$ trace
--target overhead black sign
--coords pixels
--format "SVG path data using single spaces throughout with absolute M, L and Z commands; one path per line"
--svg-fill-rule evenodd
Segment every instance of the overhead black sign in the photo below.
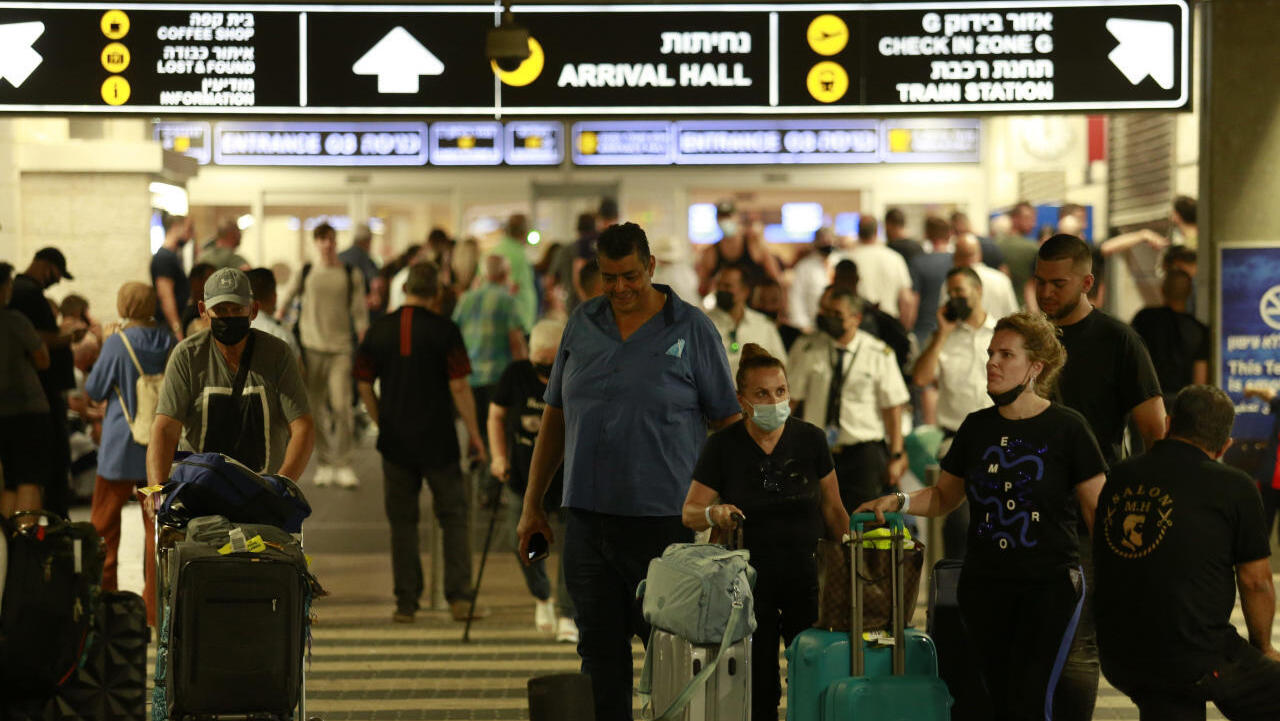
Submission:
M 0 112 L 84 112 L 363 115 L 454 115 L 771 114 L 1058 111 L 1186 108 L 1189 104 L 1190 10 L 1187 0 L 1051 0 L 1036 2 L 1015 1 L 976 3 L 661 5 L 516 5 L 513 13 L 531 33 L 530 57 L 514 71 L 497 73 L 484 55 L 484 37 L 496 22 L 492 6 L 368 5 L 113 5 L 102 3 L 5 3 L 0 16 Z

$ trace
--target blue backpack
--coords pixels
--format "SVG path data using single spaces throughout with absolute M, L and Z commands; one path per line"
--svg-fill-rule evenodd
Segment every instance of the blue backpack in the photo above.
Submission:
M 233 522 L 271 525 L 292 533 L 300 532 L 303 520 L 311 514 L 311 508 L 302 492 L 292 480 L 278 475 L 261 475 L 230 457 L 219 453 L 195 453 L 179 460 L 173 465 L 160 512 L 160 521 L 168 525 L 183 527 L 193 518 L 214 515 L 224 516 Z

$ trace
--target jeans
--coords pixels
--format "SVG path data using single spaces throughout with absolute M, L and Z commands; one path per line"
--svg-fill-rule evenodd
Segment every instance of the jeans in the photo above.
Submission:
M 1212 702 L 1226 718 L 1232 721 L 1273 721 L 1280 718 L 1280 662 L 1268 658 L 1237 635 L 1228 646 L 1219 664 L 1193 684 L 1176 684 L 1163 675 L 1134 673 L 1138 667 L 1130 659 L 1123 663 L 1106 664 L 1107 678 L 1116 688 L 1130 697 L 1138 707 L 1141 721 L 1204 721 L 1206 717 L 1206 702 Z
M 1092 545 L 1086 528 L 1082 522 L 1078 530 L 1080 536 L 1079 561 L 1086 579 L 1086 591 L 1080 620 L 1054 701 L 1054 721 L 1090 721 L 1093 717 L 1097 696 L 1100 674 L 1100 666 L 1093 606 L 1094 568 L 1092 556 Z
M 528 565 L 520 564 L 529 592 L 540 601 L 548 601 L 552 596 L 552 586 L 547 569 L 549 558 Z M 552 550 L 557 565 L 557 581 L 555 585 L 556 610 L 558 617 L 574 619 L 575 615 L 574 603 L 567 589 L 563 562 L 564 552 L 553 545 Z M 563 508 L 547 512 L 553 533 L 562 547 L 564 538 L 565 528 L 564 519 L 566 512 Z M 513 492 L 508 495 L 508 505 L 512 529 L 516 527 L 522 512 L 522 497 Z M 515 551 L 518 559 L 520 555 L 518 547 Z
M 471 600 L 473 593 L 471 586 L 472 565 L 468 523 L 468 499 L 467 488 L 457 462 L 435 469 L 422 469 L 399 464 L 383 457 L 384 505 L 391 529 L 392 562 L 394 591 L 398 612 L 412 612 L 418 610 L 424 586 L 419 543 L 420 492 L 424 477 L 431 491 L 434 512 L 443 532 L 445 597 L 449 602 Z
M 581 671 L 591 677 L 597 721 L 629 721 L 632 717 L 633 666 L 631 639 L 636 636 L 647 644 L 650 628 L 643 618 L 636 592 L 639 582 L 645 578 L 649 561 L 658 556 L 672 543 L 691 542 L 694 534 L 682 525 L 680 517 L 625 517 L 568 509 L 564 542 L 563 561 L 567 584 L 576 609 L 579 634 L 578 653 L 582 660 Z
M 321 465 L 340 467 L 348 466 L 354 439 L 354 415 L 351 392 L 352 358 L 349 352 L 333 353 L 307 349 L 305 353 L 308 398 L 315 421 L 316 435 L 316 452 Z

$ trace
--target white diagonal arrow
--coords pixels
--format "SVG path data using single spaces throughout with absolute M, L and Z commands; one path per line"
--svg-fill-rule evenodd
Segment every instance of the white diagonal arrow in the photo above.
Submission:
M 1120 42 L 1107 56 L 1134 86 L 1150 75 L 1162 89 L 1173 89 L 1175 66 L 1174 26 L 1167 22 L 1112 18 L 1107 20 L 1106 29 Z
M 383 94 L 390 93 L 417 93 L 419 89 L 419 75 L 441 75 L 445 70 L 442 62 L 406 30 L 402 27 L 395 27 L 359 59 L 351 68 L 356 75 L 376 75 L 378 79 L 378 92 Z
M 33 43 L 43 34 L 45 27 L 44 22 L 25 22 L 0 25 L 0 77 L 7 78 L 14 88 L 21 86 L 42 61 L 43 57 L 32 48 Z

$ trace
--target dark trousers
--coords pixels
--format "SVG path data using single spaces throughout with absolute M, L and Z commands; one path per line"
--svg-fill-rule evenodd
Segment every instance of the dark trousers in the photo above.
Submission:
M 757 581 L 752 593 L 757 627 L 752 637 L 752 721 L 777 721 L 781 690 L 779 679 L 779 641 L 788 648 L 797 635 L 817 620 L 818 589 L 816 561 L 812 553 L 806 555 L 794 553 L 770 553 L 752 549 L 751 565 L 757 570 Z
M 384 458 L 384 506 L 391 530 L 392 562 L 394 590 L 398 610 L 404 612 L 417 611 L 424 588 L 419 539 L 420 495 L 424 477 L 431 491 L 434 512 L 443 532 L 445 598 L 451 602 L 471 599 L 471 556 L 468 523 L 468 496 L 466 486 L 457 462 L 435 469 L 422 469 L 396 463 Z
M 832 454 L 842 501 L 847 511 L 851 513 L 863 503 L 885 494 L 888 487 L 888 451 L 883 441 L 872 441 L 844 447 Z
M 591 677 L 597 721 L 629 721 L 632 717 L 633 666 L 631 641 L 636 635 L 647 645 L 650 628 L 643 618 L 636 592 L 639 582 L 645 578 L 649 562 L 671 544 L 692 541 L 692 532 L 682 525 L 680 517 L 622 517 L 569 508 L 563 544 L 563 564 L 568 589 L 575 606 L 579 631 L 578 653 L 582 660 L 581 671 Z
M 1107 664 L 1107 678 L 1116 688 L 1130 697 L 1138 707 L 1141 721 L 1206 721 L 1206 703 L 1212 702 L 1226 718 L 1232 721 L 1273 721 L 1280 718 L 1280 662 L 1268 658 L 1242 638 L 1236 637 L 1215 669 L 1192 684 L 1173 684 L 1167 677 L 1153 674 L 1144 676 L 1140 667 L 1128 659 L 1125 663 Z
M 1092 556 L 1092 547 L 1086 526 L 1081 523 L 1078 529 L 1081 541 L 1079 550 L 1080 562 L 1086 582 L 1086 588 L 1080 620 L 1054 701 L 1054 720 L 1059 721 L 1090 721 L 1094 714 L 1101 671 L 1096 633 L 1096 626 L 1093 607 L 1094 567 Z
M 991 699 L 993 721 L 1047 721 L 1058 718 L 1051 714 L 1064 663 L 1079 617 L 1083 590 L 1076 585 L 1081 576 L 1064 569 L 1051 578 L 1035 581 L 982 578 L 970 573 L 962 573 L 958 590 L 960 610 Z
M 46 471 L 44 482 L 43 508 L 64 518 L 68 517 L 71 498 L 69 479 L 71 456 L 67 415 L 68 408 L 63 392 L 46 393 L 50 410 L 49 417 L 49 449 L 51 453 L 47 460 L 42 464 Z

